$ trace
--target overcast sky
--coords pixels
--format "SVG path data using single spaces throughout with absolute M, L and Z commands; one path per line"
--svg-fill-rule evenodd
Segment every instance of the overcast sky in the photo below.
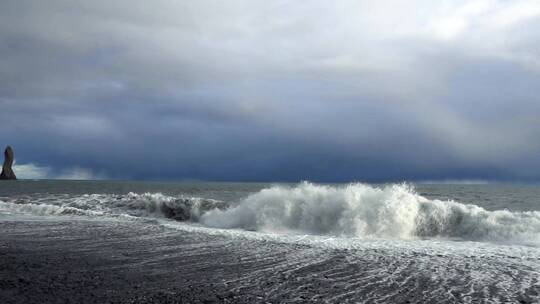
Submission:
M 0 5 L 0 144 L 14 146 L 19 177 L 40 178 L 200 179 L 205 180 L 280 181 L 501 180 L 540 180 L 540 1 L 383 1 L 208 1 L 136 0 L 114 1 L 3 0 Z

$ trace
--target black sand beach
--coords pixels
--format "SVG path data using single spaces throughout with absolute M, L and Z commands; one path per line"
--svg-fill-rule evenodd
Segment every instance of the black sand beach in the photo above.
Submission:
M 3 303 L 225 303 L 304 302 L 317 301 L 318 294 L 322 297 L 333 289 L 331 282 L 321 278 L 310 279 L 310 286 L 304 286 L 300 275 L 303 271 L 300 267 L 298 275 L 281 271 L 288 263 L 288 258 L 293 257 L 290 266 L 295 269 L 302 260 L 297 260 L 307 248 L 303 246 L 280 244 L 280 249 L 262 244 L 232 243 L 224 237 L 200 235 L 168 230 L 154 225 L 114 222 L 86 220 L 46 221 L 29 220 L 25 221 L 4 221 L 0 223 L 2 233 L 0 239 L 0 297 Z M 269 279 L 261 281 L 261 276 Z
M 303 245 L 257 240 L 232 240 L 227 236 L 181 231 L 145 223 L 68 218 L 64 220 L 46 221 L 31 217 L 25 220 L 0 220 L 0 298 L 2 303 L 336 303 L 364 301 L 368 303 L 458 303 L 480 299 L 489 291 L 497 291 L 496 283 L 484 286 L 476 284 L 467 265 L 456 265 L 455 270 L 463 276 L 451 279 L 454 286 L 470 285 L 471 293 L 466 295 L 456 290 L 439 290 L 440 284 L 449 282 L 434 268 L 431 273 L 415 271 L 417 265 L 414 258 L 405 264 L 391 256 L 378 251 L 330 250 Z M 509 302 L 532 303 L 539 293 L 529 288 L 516 298 Z M 454 263 L 447 257 L 430 256 L 423 264 Z M 472 257 L 469 262 L 497 263 L 498 262 L 480 257 Z
M 237 254 L 238 249 L 219 237 L 201 239 L 196 236 L 173 232 L 151 225 L 139 225 L 134 230 L 133 223 L 115 223 L 83 220 L 54 222 L 29 220 L 0 222 L 2 232 L 0 242 L 0 297 L 3 303 L 210 303 L 218 302 L 229 303 L 250 303 L 260 301 L 264 296 L 263 289 L 254 289 L 232 292 L 227 282 L 239 280 L 259 267 L 249 267 L 256 257 Z M 239 283 L 232 283 L 236 288 Z

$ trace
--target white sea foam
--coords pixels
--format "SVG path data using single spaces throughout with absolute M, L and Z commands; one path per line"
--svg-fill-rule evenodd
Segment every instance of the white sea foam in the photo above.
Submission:
M 489 211 L 475 205 L 468 205 L 452 201 L 430 200 L 416 193 L 413 187 L 405 184 L 397 184 L 380 187 L 357 183 L 343 186 L 319 185 L 305 182 L 294 186 L 273 186 L 252 194 L 238 202 L 228 204 L 222 201 L 197 197 L 169 196 L 158 193 L 147 193 L 143 194 L 129 193 L 124 195 L 108 194 L 72 195 L 46 195 L 38 197 L 20 197 L 0 203 L 0 211 L 11 213 L 29 213 L 39 215 L 124 216 L 153 219 L 163 218 L 181 221 L 198 222 L 205 227 L 227 229 L 233 228 L 282 234 L 305 234 L 338 237 L 370 239 L 388 239 L 453 238 L 465 240 L 490 241 L 540 245 L 540 212 L 512 212 L 507 210 Z
M 335 303 L 347 302 L 359 295 L 367 302 L 391 302 L 408 294 L 423 294 L 425 302 L 466 302 L 477 297 L 493 303 L 517 302 L 524 299 L 531 303 L 538 303 L 540 235 L 540 213 L 536 212 L 489 211 L 475 205 L 468 205 L 452 201 L 431 200 L 418 194 L 413 187 L 403 184 L 378 187 L 362 184 L 335 186 L 302 183 L 294 186 L 273 186 L 231 203 L 203 198 L 147 193 L 70 195 L 66 194 L 38 194 L 0 198 L 0 215 L 17 218 L 17 213 L 47 216 L 79 216 L 103 219 L 115 229 L 125 229 L 131 225 L 117 225 L 117 219 L 131 223 L 142 221 L 144 225 L 159 225 L 169 228 L 157 232 L 175 235 L 176 230 L 198 242 L 179 242 L 176 247 L 167 241 L 167 248 L 177 248 L 178 256 L 206 254 L 214 246 L 231 246 L 223 252 L 234 253 L 234 258 L 223 261 L 238 261 L 250 268 L 247 276 L 237 282 L 236 278 L 226 283 L 237 288 L 249 288 L 272 281 L 278 284 L 274 292 L 299 294 L 313 287 L 313 282 L 330 282 L 331 288 L 317 288 L 317 294 Z M 23 220 L 36 218 L 21 216 Z M 171 259 L 167 253 L 162 259 Z M 501 246 L 500 241 L 509 242 Z
M 24 204 L 20 204 L 8 202 L 0 201 L 0 210 L 7 212 L 10 214 L 15 213 L 27 213 L 35 215 L 47 216 L 54 215 L 68 215 L 91 216 L 101 216 L 105 213 L 97 211 L 85 210 L 67 206 L 60 206 L 48 204 L 41 203 L 35 204 L 30 203 Z
M 430 200 L 417 194 L 411 186 L 403 184 L 399 185 L 391 185 L 379 188 L 363 184 L 352 184 L 345 186 L 325 186 L 305 182 L 293 187 L 276 186 L 263 190 L 248 197 L 235 206 L 226 210 L 211 210 L 202 216 L 201 223 L 209 227 L 224 228 L 241 228 L 251 230 L 262 230 L 286 233 L 290 231 L 312 234 L 367 238 L 384 238 L 407 239 L 422 237 L 443 237 L 476 240 L 515 241 L 537 242 L 540 235 L 540 212 L 531 212 L 489 211 L 474 205 L 467 205 L 452 201 Z
M 147 193 L 141 194 L 129 193 L 125 195 L 97 194 L 90 194 L 77 196 L 59 195 L 49 195 L 44 197 L 34 198 L 20 198 L 6 202 L 0 201 L 0 209 L 12 213 L 28 213 L 38 215 L 64 215 L 68 214 L 77 215 L 100 216 L 112 216 L 125 215 L 141 217 L 162 217 L 185 221 L 197 221 L 201 215 L 207 210 L 218 208 L 224 208 L 225 204 L 221 201 L 196 197 L 175 197 L 164 195 L 160 193 Z
M 186 221 L 184 220 L 198 221 L 202 214 L 208 210 L 224 208 L 226 207 L 225 203 L 221 201 L 212 199 L 208 199 L 197 197 L 177 197 L 167 196 L 160 193 L 146 193 L 142 194 L 130 193 L 126 196 L 121 196 L 115 201 L 111 202 L 111 206 L 118 209 L 121 208 L 125 208 L 133 210 L 143 210 L 143 211 L 155 214 L 157 213 L 171 219 Z

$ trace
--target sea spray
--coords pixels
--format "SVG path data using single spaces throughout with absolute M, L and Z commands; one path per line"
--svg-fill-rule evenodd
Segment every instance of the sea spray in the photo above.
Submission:
M 19 213 L 28 213 L 36 215 L 66 215 L 66 214 L 91 216 L 126 215 L 140 217 L 163 217 L 181 221 L 198 221 L 201 215 L 208 210 L 218 209 L 223 209 L 227 206 L 225 202 L 217 200 L 197 197 L 176 197 L 164 195 L 160 193 L 149 193 L 139 194 L 131 192 L 125 195 L 105 194 L 88 194 L 75 196 L 57 195 L 51 195 L 41 198 L 20 198 L 9 201 L 0 201 L 0 210 Z
M 395 185 L 382 189 L 363 184 L 351 184 L 344 187 L 317 185 L 305 182 L 294 187 L 276 186 L 261 191 L 246 198 L 237 206 L 224 211 L 218 210 L 210 211 L 202 217 L 202 223 L 210 227 L 231 228 L 243 228 L 253 230 L 296 230 L 302 232 L 317 234 L 329 234 L 347 236 L 366 236 L 397 237 L 406 238 L 411 236 L 415 228 L 414 219 L 418 212 L 418 204 L 408 202 L 419 198 L 405 186 Z
M 0 202 L 0 213 L 25 213 L 39 215 L 60 215 L 130 217 L 145 219 L 167 219 L 177 221 L 196 222 L 206 227 L 226 229 L 232 228 L 274 233 L 324 235 L 351 238 L 401 239 L 406 240 L 421 238 L 446 238 L 466 240 L 507 242 L 514 243 L 540 245 L 540 211 L 523 212 L 503 210 L 489 211 L 474 204 L 464 204 L 449 200 L 435 200 L 419 195 L 410 184 L 395 184 L 379 186 L 357 183 L 345 185 L 322 185 L 305 182 L 296 185 L 275 185 L 255 192 L 237 201 L 229 202 L 206 198 L 181 195 L 171 196 L 159 193 L 97 194 L 74 195 L 64 194 L 48 194 L 3 198 Z
M 318 185 L 304 182 L 296 186 L 275 186 L 260 191 L 247 197 L 236 206 L 225 210 L 211 210 L 201 217 L 201 223 L 209 227 L 222 228 L 239 228 L 264 231 L 303 233 L 346 237 L 411 239 L 421 237 L 437 237 L 458 238 L 471 240 L 516 241 L 538 242 L 540 235 L 540 212 L 511 212 L 506 210 L 488 211 L 476 205 L 467 205 L 452 201 L 430 200 L 417 194 L 412 186 L 405 184 L 397 184 L 378 187 L 358 183 L 341 186 Z

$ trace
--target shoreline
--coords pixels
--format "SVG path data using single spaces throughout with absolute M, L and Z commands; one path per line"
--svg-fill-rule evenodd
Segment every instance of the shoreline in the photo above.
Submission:
M 192 235 L 179 234 L 155 225 L 144 225 L 100 220 L 73 219 L 53 221 L 36 219 L 20 221 L 0 220 L 0 297 L 3 303 L 49 303 L 58 302 L 93 303 L 150 303 L 154 302 L 169 303 L 248 303 L 254 297 L 245 293 L 240 297 L 228 290 L 226 283 L 222 282 L 209 261 L 218 261 L 217 256 L 227 257 L 228 253 L 218 245 L 224 241 L 217 237 L 206 239 L 204 245 Z M 192 248 L 207 247 L 207 253 Z M 208 263 L 205 268 L 203 261 Z
M 540 291 L 538 279 L 526 290 L 512 294 L 500 293 L 497 280 L 488 277 L 481 279 L 475 278 L 471 265 L 489 263 L 495 270 L 513 266 L 513 260 L 489 260 L 480 256 L 457 260 L 436 254 L 428 255 L 421 253 L 415 256 L 399 256 L 379 249 L 367 250 L 325 249 L 304 244 L 284 243 L 251 239 L 237 239 L 230 236 L 170 229 L 161 225 L 130 221 L 102 219 L 87 219 L 80 217 L 45 218 L 34 215 L 20 219 L 0 218 L 0 298 L 2 303 L 268 303 L 342 303 L 346 302 L 421 303 L 431 302 L 446 303 L 492 299 L 520 303 L 533 303 L 540 298 Z M 469 286 L 469 294 L 464 294 L 457 290 L 439 290 L 448 279 L 452 286 Z M 492 290 L 493 294 L 485 294 L 486 290 Z M 496 276 L 508 275 L 503 271 Z

